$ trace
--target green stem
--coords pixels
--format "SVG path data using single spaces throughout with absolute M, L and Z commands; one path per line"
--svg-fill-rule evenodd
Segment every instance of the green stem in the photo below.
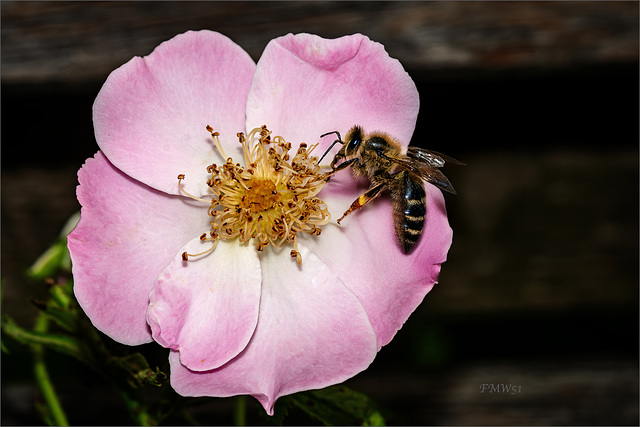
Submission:
M 246 396 L 242 395 L 235 396 L 234 409 L 234 426 L 246 426 Z
M 119 390 L 120 394 L 124 401 L 130 414 L 137 424 L 141 426 L 154 426 L 158 424 L 153 417 L 150 416 L 148 412 L 146 407 L 140 404 L 136 399 L 131 397 L 127 392 L 123 390 Z
M 69 424 L 63 409 L 60 403 L 48 373 L 44 358 L 44 349 L 42 345 L 33 343 L 30 347 L 33 355 L 34 365 L 34 373 L 36 381 L 40 389 L 47 406 L 51 420 L 54 425 L 64 426 L 68 426 Z M 44 315 L 40 315 L 36 320 L 34 331 L 45 333 L 48 329 L 48 320 Z
M 137 425 L 146 426 L 153 426 L 158 425 L 158 421 L 150 414 L 147 406 L 138 401 L 137 396 L 128 391 L 127 385 L 115 380 L 109 369 L 109 360 L 112 356 L 105 346 L 97 330 L 91 324 L 87 328 L 83 328 L 83 332 L 86 334 L 87 340 L 94 351 L 99 355 L 98 358 L 102 360 L 103 367 L 107 368 L 107 371 L 102 370 L 98 371 L 118 392 L 124 403 L 131 417 Z

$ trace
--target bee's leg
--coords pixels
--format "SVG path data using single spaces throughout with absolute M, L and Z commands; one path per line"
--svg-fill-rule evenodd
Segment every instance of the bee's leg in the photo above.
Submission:
M 331 132 L 321 135 L 320 138 L 331 134 L 334 133 L 337 135 L 337 139 L 332 143 L 320 158 L 317 163 L 321 163 L 324 158 L 333 147 L 335 144 L 339 143 L 343 144 L 343 140 L 342 142 L 339 132 L 335 131 Z
M 385 185 L 381 183 L 371 188 L 361 195 L 353 202 L 349 208 L 337 221 L 338 224 L 340 224 L 341 220 L 351 213 L 361 208 L 374 199 L 379 195 L 384 186 Z
M 347 161 L 345 161 L 336 167 L 334 167 L 334 162 L 332 162 L 332 170 L 326 173 L 325 173 L 323 177 L 328 177 L 332 175 L 336 172 L 346 168 L 353 164 L 357 159 L 358 158 L 354 158 Z
M 332 163 L 333 170 L 333 172 L 339 171 L 346 168 L 350 166 L 359 159 L 355 158 L 352 158 L 352 159 L 345 161 L 336 167 L 333 166 L 333 164 Z

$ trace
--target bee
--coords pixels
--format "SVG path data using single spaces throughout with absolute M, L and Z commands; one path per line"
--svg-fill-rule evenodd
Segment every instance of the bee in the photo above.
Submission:
M 376 132 L 366 134 L 360 126 L 356 125 L 348 131 L 343 141 L 338 131 L 333 131 L 322 135 L 321 138 L 333 134 L 338 136 L 320 159 L 319 163 L 336 143 L 343 145 L 334 157 L 330 165 L 332 169 L 328 176 L 349 166 L 355 178 L 364 177 L 370 181 L 370 188 L 356 199 L 337 221 L 338 223 L 348 215 L 364 206 L 380 195 L 383 190 L 387 189 L 392 203 L 395 233 L 400 244 L 406 254 L 410 252 L 422 234 L 426 215 L 426 192 L 424 186 L 424 180 L 449 193 L 457 194 L 451 183 L 439 169 L 447 162 L 460 165 L 465 164 L 448 156 L 432 151 L 413 146 L 407 148 L 406 154 L 402 154 L 402 147 L 395 139 L 384 133 Z

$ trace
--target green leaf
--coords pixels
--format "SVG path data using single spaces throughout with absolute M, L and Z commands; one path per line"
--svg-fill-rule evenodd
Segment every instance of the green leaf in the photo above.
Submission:
M 68 310 L 59 308 L 56 304 L 51 301 L 44 303 L 36 301 L 32 301 L 35 306 L 49 319 L 53 321 L 64 329 L 70 332 L 75 332 L 77 329 L 77 312 L 74 310 Z
M 350 389 L 344 386 L 340 385 L 319 390 L 296 394 L 291 396 L 292 402 L 310 416 L 326 425 L 384 425 L 384 419 L 377 409 L 375 404 L 369 397 L 362 393 Z
M 32 299 L 32 302 L 41 313 L 67 331 L 72 332 L 76 332 L 78 328 L 78 311 L 77 306 L 71 296 L 72 290 L 71 280 L 62 284 L 54 283 L 50 285 L 50 292 L 51 298 L 46 303 Z
M 41 280 L 52 276 L 60 268 L 65 256 L 65 252 L 67 251 L 66 246 L 62 241 L 57 241 L 42 254 L 27 271 L 27 275 L 31 278 L 37 280 Z
M 70 278 L 65 281 L 67 282 L 60 283 L 56 283 L 52 284 L 49 290 L 52 300 L 62 309 L 66 309 L 70 308 L 75 305 L 75 298 L 73 294 L 73 284 Z
M 51 277 L 57 270 L 70 271 L 71 267 L 70 258 L 67 247 L 66 236 L 76 227 L 81 213 L 77 212 L 68 219 L 55 243 L 44 252 L 27 271 L 27 275 L 33 279 L 39 280 Z
M 81 361 L 90 365 L 94 360 L 93 356 L 89 348 L 83 342 L 76 338 L 66 334 L 42 332 L 31 331 L 23 328 L 16 324 L 15 321 L 7 316 L 4 316 L 1 324 L 3 332 L 20 343 L 28 345 L 33 344 L 38 344 L 50 349 L 72 356 Z
M 362 425 L 365 426 L 385 426 L 385 420 L 381 413 L 380 412 L 376 410 L 366 419 Z
M 79 221 L 80 217 L 80 211 L 76 212 L 70 216 L 64 225 L 59 235 L 59 237 L 64 239 L 66 244 L 66 236 L 75 228 Z

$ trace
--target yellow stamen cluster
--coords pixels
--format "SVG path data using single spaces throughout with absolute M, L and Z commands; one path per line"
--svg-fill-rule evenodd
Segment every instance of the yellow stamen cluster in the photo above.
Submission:
M 309 147 L 302 142 L 294 156 L 290 157 L 291 144 L 279 136 L 271 137 L 271 132 L 264 126 L 254 129 L 246 136 L 242 133 L 237 134 L 243 149 L 245 166 L 235 163 L 224 151 L 219 140 L 219 134 L 207 126 L 217 148 L 227 160 L 222 166 L 210 165 L 206 170 L 212 175 L 206 182 L 213 195 L 208 211 L 210 218 L 211 231 L 200 236 L 201 241 L 213 241 L 213 247 L 201 253 L 195 254 L 182 253 L 185 261 L 191 256 L 203 255 L 212 251 L 219 239 L 231 239 L 238 238 L 240 242 L 254 241 L 257 250 L 261 251 L 270 244 L 277 248 L 287 241 L 294 246 L 290 253 L 301 265 L 302 259 L 297 246 L 297 236 L 299 232 L 320 236 L 321 226 L 329 222 L 330 214 L 324 201 L 316 197 L 328 179 L 326 174 L 321 173 L 316 156 L 309 156 L 317 144 Z M 186 193 L 181 184 L 184 174 L 178 176 L 180 187 L 184 193 L 195 199 L 202 200 Z

